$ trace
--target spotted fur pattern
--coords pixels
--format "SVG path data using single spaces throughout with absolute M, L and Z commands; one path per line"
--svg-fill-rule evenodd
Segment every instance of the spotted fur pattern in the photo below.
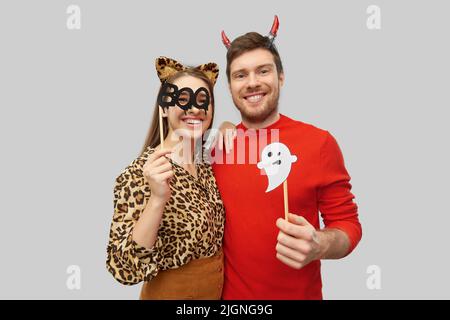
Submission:
M 179 267 L 194 259 L 209 257 L 217 253 L 221 249 L 224 226 L 224 207 L 218 191 L 213 173 L 210 165 L 206 163 L 197 163 L 197 178 L 193 177 L 188 171 L 171 161 L 175 175 L 170 183 L 171 191 L 171 196 L 165 207 L 155 246 L 151 249 L 143 247 L 132 240 L 132 232 L 151 195 L 150 189 L 143 175 L 143 167 L 149 156 L 154 150 L 148 147 L 145 152 L 131 163 L 117 178 L 114 190 L 114 213 L 110 231 L 107 253 L 107 268 L 117 281 L 123 284 L 130 285 L 145 281 L 150 281 L 160 271 Z
M 182 64 L 175 60 L 167 57 L 158 57 L 155 61 L 155 65 L 158 77 L 162 83 L 163 82 L 175 73 L 187 69 Z M 216 82 L 219 74 L 219 68 L 217 64 L 212 62 L 208 62 L 210 63 L 203 64 L 196 67 L 195 68 L 201 71 L 209 78 L 214 86 Z

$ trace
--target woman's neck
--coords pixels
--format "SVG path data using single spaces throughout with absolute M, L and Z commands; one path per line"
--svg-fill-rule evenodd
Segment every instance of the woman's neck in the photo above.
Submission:
M 194 164 L 195 147 L 196 141 L 195 139 L 179 139 L 179 137 L 174 137 L 169 134 L 164 141 L 164 149 L 173 151 L 170 158 L 180 164 L 186 164 L 184 165 Z M 160 144 L 157 148 L 161 148 Z

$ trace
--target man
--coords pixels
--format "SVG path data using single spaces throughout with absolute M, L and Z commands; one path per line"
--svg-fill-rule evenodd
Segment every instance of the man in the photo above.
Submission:
M 254 31 L 237 38 L 232 43 L 225 41 L 227 48 L 227 77 L 234 104 L 241 113 L 242 121 L 237 127 L 238 131 L 231 157 L 223 154 L 223 164 L 215 163 L 213 167 L 226 212 L 226 218 L 224 238 L 225 276 L 223 299 L 322 299 L 322 286 L 320 268 L 320 259 L 339 259 L 351 253 L 361 238 L 362 232 L 358 219 L 357 206 L 353 201 L 349 176 L 344 165 L 344 161 L 337 142 L 329 132 L 279 114 L 278 105 L 280 90 L 285 80 L 280 57 L 273 43 L 274 37 L 265 37 Z M 287 181 L 289 182 L 288 195 L 289 213 L 288 222 L 284 218 L 283 186 L 266 193 L 268 179 L 251 159 L 252 155 L 251 143 L 240 143 L 256 138 L 259 151 L 272 140 L 273 132 L 277 132 L 279 141 L 289 147 L 291 153 L 299 159 L 292 166 Z M 244 164 L 238 164 L 239 152 L 245 152 Z M 325 227 L 320 230 L 319 211 Z M 266 140 L 260 134 L 263 130 L 269 136 Z

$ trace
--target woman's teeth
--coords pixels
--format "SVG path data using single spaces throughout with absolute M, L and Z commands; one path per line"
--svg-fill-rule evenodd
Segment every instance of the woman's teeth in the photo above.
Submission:
M 201 124 L 202 122 L 201 120 L 195 119 L 186 119 L 188 120 L 183 120 L 188 124 L 193 124 L 191 125 Z

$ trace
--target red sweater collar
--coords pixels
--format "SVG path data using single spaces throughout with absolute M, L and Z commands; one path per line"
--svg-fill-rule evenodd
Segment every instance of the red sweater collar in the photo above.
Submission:
M 291 121 L 292 121 L 289 117 L 285 116 L 284 115 L 280 113 L 279 116 L 280 116 L 278 120 L 272 124 L 266 127 L 257 129 L 257 130 L 262 129 L 272 129 L 279 128 Z M 248 130 L 248 128 L 241 122 L 235 127 L 238 129 Z

